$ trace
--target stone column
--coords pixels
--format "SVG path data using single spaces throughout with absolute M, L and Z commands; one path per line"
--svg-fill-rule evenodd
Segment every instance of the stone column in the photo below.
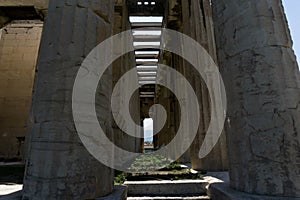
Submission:
M 124 132 L 117 124 L 113 119 L 112 125 L 113 131 L 114 144 L 119 147 L 125 150 L 132 152 L 142 152 L 142 139 L 140 138 L 142 133 L 140 130 L 135 130 L 135 134 L 137 138 L 131 136 Z M 130 105 L 124 105 L 124 99 L 127 94 L 128 96 L 128 91 L 124 90 L 119 90 L 113 98 L 117 99 L 117 104 L 114 104 L 117 112 L 123 107 L 128 106 L 131 114 L 132 119 L 136 124 L 140 125 L 140 102 L 139 93 L 137 90 L 131 98 Z M 129 15 L 127 5 L 125 0 L 119 0 L 115 2 L 114 25 L 114 34 L 119 34 L 124 31 L 131 29 L 131 26 L 129 20 Z M 136 65 L 135 60 L 135 56 L 134 52 L 130 52 L 120 57 L 120 58 L 113 62 L 113 67 L 112 69 L 113 73 L 112 77 L 113 81 L 113 88 L 124 74 L 128 71 L 132 69 Z M 124 44 L 120 44 L 121 49 L 126 47 L 125 41 Z M 125 83 L 122 83 L 123 87 L 125 87 Z M 126 123 L 123 118 L 122 123 Z M 119 52 L 119 49 L 115 50 Z M 130 87 L 128 84 L 126 87 Z
M 50 0 L 48 16 L 44 28 L 38 61 L 37 73 L 35 85 L 31 118 L 30 122 L 31 130 L 29 140 L 29 152 L 26 164 L 23 198 L 35 200 L 40 199 L 92 199 L 109 194 L 113 190 L 112 170 L 101 164 L 90 155 L 82 144 L 76 132 L 72 114 L 72 94 L 73 84 L 78 70 L 83 60 L 95 46 L 112 34 L 113 8 L 114 1 L 96 0 Z M 100 113 L 99 120 L 110 119 L 110 103 L 108 95 L 111 91 L 111 71 L 103 77 L 99 91 L 102 105 L 97 105 L 96 110 Z M 111 130 L 111 122 L 107 120 L 103 129 Z
M 209 100 L 209 95 L 207 87 L 212 87 L 212 85 L 206 85 L 199 73 L 195 71 L 189 63 L 185 62 L 184 64 L 185 72 L 184 72 L 186 76 L 191 83 L 197 95 L 200 107 L 200 113 L 201 119 L 198 133 L 190 149 L 191 162 L 193 169 L 209 171 L 222 171 L 228 169 L 228 163 L 225 132 L 222 134 L 218 142 L 209 155 L 202 159 L 199 159 L 199 151 L 204 139 L 210 122 L 211 114 L 210 106 L 213 99 Z M 182 12 L 182 22 L 183 20 L 182 29 L 183 33 L 188 35 L 202 45 L 215 61 L 217 62 L 216 55 L 216 50 L 214 34 L 211 8 L 209 0 L 200 0 L 202 1 L 194 0 L 189 1 L 181 0 Z
M 213 11 L 218 53 L 219 64 L 221 68 L 223 78 L 225 82 L 228 100 L 228 114 L 227 127 L 230 167 L 230 174 L 231 188 L 250 193 L 292 197 L 300 197 L 300 158 L 299 154 L 300 148 L 300 76 L 292 46 L 290 34 L 281 0 L 213 0 Z

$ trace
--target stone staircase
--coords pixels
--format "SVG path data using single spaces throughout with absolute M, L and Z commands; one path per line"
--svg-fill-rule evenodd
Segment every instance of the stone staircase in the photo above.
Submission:
M 206 200 L 211 199 L 207 195 L 206 187 L 209 183 L 205 180 L 164 180 L 160 181 L 127 181 L 123 184 L 127 186 L 127 200 L 162 200 L 166 199 L 175 200 Z
M 207 200 L 211 199 L 207 196 L 194 196 L 190 197 L 128 197 L 127 200 Z

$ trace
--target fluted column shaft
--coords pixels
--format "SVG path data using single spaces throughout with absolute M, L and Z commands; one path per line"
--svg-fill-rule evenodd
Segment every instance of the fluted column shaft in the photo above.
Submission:
M 300 197 L 300 136 L 300 76 L 292 46 L 291 38 L 281 0 L 213 0 L 213 12 L 219 63 L 226 88 L 228 103 L 227 137 L 229 151 L 231 188 L 251 193 L 293 197 Z
M 90 155 L 82 144 L 76 132 L 72 114 L 72 91 L 75 78 L 78 70 L 83 60 L 95 46 L 112 34 L 113 8 L 114 1 L 104 0 L 50 0 L 48 16 L 44 28 L 38 61 L 38 71 L 36 76 L 31 119 L 31 131 L 28 138 L 29 148 L 29 152 L 26 164 L 26 168 L 24 184 L 24 199 L 48 199 L 90 199 L 106 195 L 112 191 L 113 185 L 112 176 L 113 178 L 112 170 L 106 167 L 100 163 Z M 108 94 L 111 93 L 111 73 L 108 71 L 101 84 L 105 84 L 100 89 L 99 94 L 103 96 L 101 103 L 106 104 L 100 106 L 100 119 L 110 119 L 110 110 Z M 106 130 L 111 130 L 110 120 L 106 121 Z
M 199 151 L 206 135 L 206 132 L 209 126 L 211 118 L 211 107 L 212 101 L 216 101 L 216 99 L 210 99 L 207 87 L 213 88 L 213 85 L 206 85 L 199 73 L 194 71 L 192 66 L 185 62 L 185 74 L 191 82 L 200 102 L 200 107 L 201 119 L 198 133 L 190 149 L 191 162 L 194 169 L 206 171 L 222 171 L 228 169 L 228 160 L 227 153 L 225 132 L 223 132 L 218 142 L 206 158 L 199 159 Z M 190 1 L 182 0 L 182 9 L 183 33 L 188 35 L 202 45 L 214 60 L 217 62 L 216 55 L 216 47 L 214 35 L 214 31 L 211 8 L 209 0 L 192 0 Z

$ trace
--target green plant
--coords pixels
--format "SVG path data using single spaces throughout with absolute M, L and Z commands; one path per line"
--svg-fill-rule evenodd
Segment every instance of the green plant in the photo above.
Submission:
M 154 155 L 146 153 L 136 158 L 129 168 L 131 171 L 140 172 L 144 172 L 148 171 L 157 170 L 157 168 L 163 168 L 166 164 L 167 166 L 168 161 L 167 159 L 160 155 Z
M 126 180 L 126 175 L 123 173 L 122 173 L 118 174 L 118 175 L 114 177 L 114 181 L 116 185 L 118 185 L 123 184 Z
M 175 162 L 172 163 L 164 167 L 162 170 L 170 171 L 177 170 L 181 170 L 182 168 L 180 164 L 181 163 Z

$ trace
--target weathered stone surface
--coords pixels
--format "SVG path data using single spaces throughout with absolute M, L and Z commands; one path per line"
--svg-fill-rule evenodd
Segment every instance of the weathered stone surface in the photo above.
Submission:
M 300 130 L 300 78 L 295 56 L 291 47 L 292 43 L 282 5 L 281 0 L 248 0 L 244 1 L 230 0 L 218 1 L 213 1 L 214 19 L 219 61 L 226 88 L 228 100 L 228 115 L 227 126 L 228 144 L 230 159 L 230 184 L 232 188 L 250 193 L 295 197 L 300 197 L 300 158 L 299 154 L 300 146 L 300 140 L 299 136 Z
M 50 2 L 48 19 L 45 24 L 38 61 L 38 72 L 36 77 L 32 111 L 30 123 L 32 127 L 28 141 L 29 147 L 24 184 L 24 191 L 23 198 L 28 199 L 89 199 L 103 196 L 109 194 L 113 189 L 112 170 L 100 163 L 91 156 L 81 143 L 75 129 L 72 114 L 72 91 L 75 78 L 82 61 L 95 46 L 112 34 L 113 12 L 113 1 L 106 1 L 54 0 Z M 107 71 L 99 86 L 99 90 L 97 98 L 101 100 L 102 106 L 96 105 L 99 120 L 107 131 L 111 131 L 109 94 L 111 93 L 111 71 Z

